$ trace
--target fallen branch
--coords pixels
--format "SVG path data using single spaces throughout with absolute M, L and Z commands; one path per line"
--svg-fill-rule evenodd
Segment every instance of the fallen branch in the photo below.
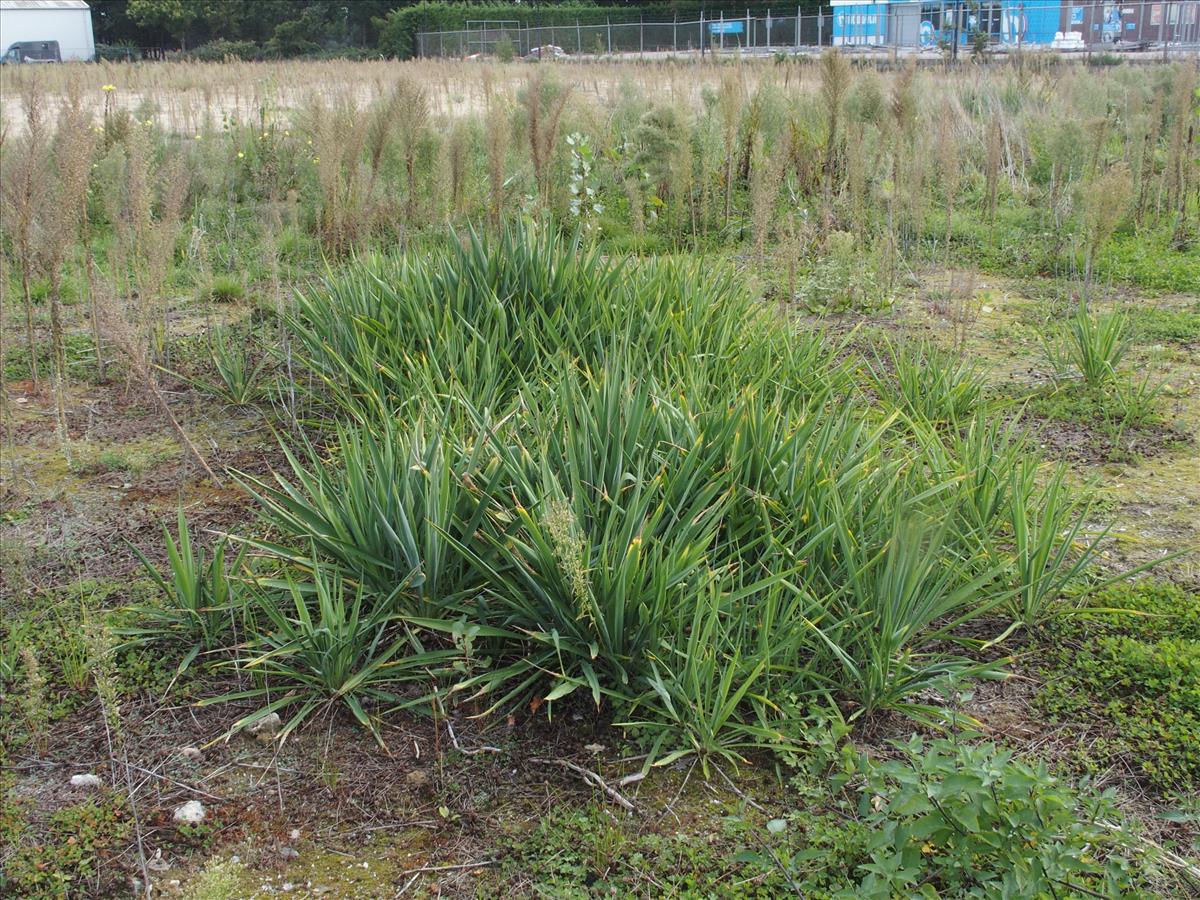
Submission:
M 476 862 L 461 864 L 434 866 L 426 866 L 399 872 L 398 877 L 408 875 L 412 876 L 394 896 L 398 898 L 404 895 L 420 877 L 423 873 L 451 871 L 486 867 L 497 864 L 495 860 L 485 860 Z
M 570 770 L 580 775 L 586 783 L 601 790 L 611 799 L 627 811 L 631 813 L 636 813 L 637 809 L 635 805 L 609 784 L 597 773 L 568 760 L 560 758 L 556 759 L 534 758 L 530 762 L 543 764 L 556 765 Z
M 473 756 L 483 753 L 501 754 L 502 750 L 496 747 L 485 745 L 478 748 L 469 750 L 461 746 L 456 736 L 450 719 L 447 716 L 446 723 L 450 739 L 455 750 L 467 756 Z

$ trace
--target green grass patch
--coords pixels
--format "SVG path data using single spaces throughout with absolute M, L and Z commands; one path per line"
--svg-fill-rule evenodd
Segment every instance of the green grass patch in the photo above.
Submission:
M 1135 335 L 1142 343 L 1167 342 L 1186 344 L 1200 342 L 1200 303 L 1194 303 L 1187 308 L 1175 309 L 1149 306 L 1137 307 L 1132 313 L 1132 317 Z

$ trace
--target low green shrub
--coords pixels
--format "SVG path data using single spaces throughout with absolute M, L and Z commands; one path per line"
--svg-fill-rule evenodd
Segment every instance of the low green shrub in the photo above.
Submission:
M 1150 306 L 1140 306 L 1133 311 L 1133 319 L 1139 340 L 1143 342 L 1168 341 L 1186 345 L 1200 342 L 1200 304 L 1194 304 L 1188 308 L 1178 309 Z
M 90 799 L 77 805 L 66 806 L 51 814 L 44 834 L 14 834 L 6 851 L 5 864 L 0 873 L 0 891 L 7 895 L 34 898 L 48 898 L 79 895 L 90 892 L 100 882 L 105 893 L 120 886 L 112 884 L 113 862 L 125 850 L 131 824 L 122 799 L 108 792 L 99 799 Z M 3 799 L 5 807 L 14 799 L 7 791 Z
M 871 834 L 866 850 L 871 860 L 858 868 L 865 873 L 855 896 L 885 898 L 915 894 L 958 897 L 973 896 L 1037 897 L 1058 895 L 1059 891 L 1121 896 L 1132 889 L 1132 846 L 1108 823 L 1120 818 L 1111 795 L 1081 793 L 1061 782 L 1040 762 L 1031 766 L 992 744 L 973 746 L 946 740 L 925 741 L 916 737 L 898 746 L 900 759 L 866 765 L 859 809 Z
M 836 231 L 827 236 L 827 252 L 818 258 L 811 271 L 803 281 L 799 291 L 799 301 L 811 312 L 825 314 L 853 311 L 860 312 L 872 312 L 889 307 L 894 300 L 887 293 L 861 248 L 857 246 L 854 236 L 848 232 Z
M 230 59 L 245 60 L 254 59 L 261 55 L 262 51 L 253 41 L 243 40 L 234 41 L 223 39 L 217 39 L 200 45 L 187 51 L 187 56 L 191 59 L 203 62 L 223 62 Z

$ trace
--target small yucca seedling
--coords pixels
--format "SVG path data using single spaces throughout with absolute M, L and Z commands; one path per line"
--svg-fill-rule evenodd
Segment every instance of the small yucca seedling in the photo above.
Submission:
M 1128 317 L 1122 310 L 1096 315 L 1089 312 L 1085 303 L 1082 299 L 1075 314 L 1069 321 L 1065 330 L 1057 342 L 1046 342 L 1044 349 L 1048 360 L 1060 375 L 1073 371 L 1079 373 L 1090 388 L 1098 389 L 1114 379 L 1118 367 L 1132 343 Z
M 215 375 L 215 379 L 186 378 L 190 383 L 201 390 L 234 406 L 246 406 L 258 399 L 263 389 L 262 381 L 271 361 L 265 356 L 255 362 L 251 348 L 242 340 L 234 338 L 227 330 L 219 327 L 211 331 L 209 343 L 210 358 Z
M 231 734 L 279 710 L 291 715 L 278 734 L 281 742 L 314 713 L 334 705 L 344 706 L 384 747 L 373 705 L 402 703 L 396 689 L 405 681 L 425 681 L 442 674 L 458 655 L 457 649 L 422 652 L 420 645 L 400 623 L 391 602 L 368 603 L 361 585 L 354 587 L 310 560 L 306 581 L 290 577 L 277 581 L 263 581 L 251 592 L 251 603 L 263 629 L 249 640 L 250 658 L 237 665 L 260 676 L 252 688 L 201 701 L 201 705 L 238 699 L 260 699 L 266 704 L 233 724 Z M 402 581 L 396 591 L 408 586 Z
M 214 650 L 222 646 L 231 627 L 241 598 L 240 583 L 230 577 L 225 564 L 227 540 L 221 539 L 209 560 L 202 547 L 194 547 L 186 519 L 181 509 L 178 514 L 177 542 L 164 524 L 163 536 L 170 567 L 169 580 L 140 550 L 134 549 L 149 576 L 162 593 L 162 603 L 135 607 L 140 623 L 117 630 L 118 635 L 126 639 L 122 646 L 140 646 L 165 641 L 179 641 L 190 645 L 176 670 L 176 677 L 187 669 L 200 653 Z M 237 555 L 230 568 L 235 571 L 241 566 L 244 550 Z

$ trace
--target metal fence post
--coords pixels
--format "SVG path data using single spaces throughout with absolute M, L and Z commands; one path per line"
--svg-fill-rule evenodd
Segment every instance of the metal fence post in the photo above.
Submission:
M 1160 35 L 1163 45 L 1163 55 L 1162 59 L 1164 63 L 1168 61 L 1168 51 L 1169 43 L 1166 33 L 1166 29 L 1170 16 L 1171 3 L 1166 1 L 1163 5 L 1162 16 L 1160 28 Z
M 641 13 L 639 16 L 639 59 L 644 58 L 644 19 Z
M 577 43 L 577 54 L 582 54 L 582 49 L 581 32 L 580 25 L 578 17 L 576 21 Z
M 609 18 L 605 21 L 607 21 L 607 38 L 608 54 L 611 55 L 612 53 L 612 42 L 611 19 Z
M 701 59 L 703 59 L 705 54 L 705 40 L 704 17 L 703 9 L 700 13 L 699 27 L 700 29 L 699 43 Z
M 674 17 L 673 28 L 672 51 L 677 54 L 678 50 L 678 13 L 676 12 Z

